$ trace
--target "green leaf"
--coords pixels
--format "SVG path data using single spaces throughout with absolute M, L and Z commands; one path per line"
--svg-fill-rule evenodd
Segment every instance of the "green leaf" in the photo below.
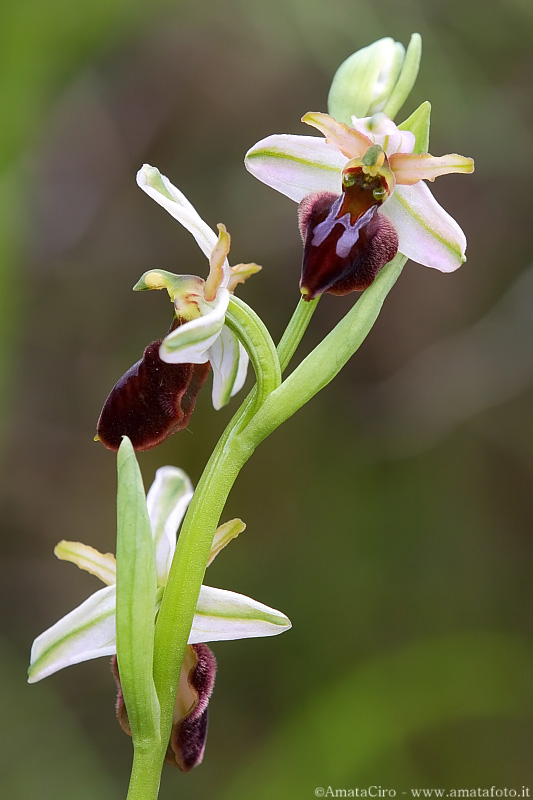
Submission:
M 117 463 L 118 475 L 117 512 L 117 605 L 116 617 L 117 637 L 117 655 L 120 678 L 134 744 L 145 744 L 159 741 L 160 710 L 153 679 L 153 655 L 157 584 L 154 549 L 142 478 L 132 445 L 128 438 L 124 437 L 118 452 Z

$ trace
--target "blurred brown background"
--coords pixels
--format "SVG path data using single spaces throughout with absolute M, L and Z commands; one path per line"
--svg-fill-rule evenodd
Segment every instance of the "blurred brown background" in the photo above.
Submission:
M 273 132 L 310 133 L 298 121 L 307 110 L 325 110 L 328 86 L 338 64 L 353 51 L 387 34 L 406 44 L 413 30 L 422 33 L 424 49 L 420 78 L 399 119 L 427 99 L 433 103 L 431 151 L 475 156 L 476 175 L 440 177 L 433 192 L 468 233 L 468 264 L 449 277 L 409 262 L 366 344 L 333 384 L 259 448 L 230 497 L 225 519 L 241 515 L 249 529 L 210 569 L 208 583 L 246 593 L 289 614 L 295 628 L 283 637 L 215 645 L 219 665 L 205 763 L 188 777 L 165 769 L 161 798 L 297 800 L 312 797 L 315 787 L 354 788 L 373 784 L 402 791 L 415 787 L 506 787 L 518 790 L 532 780 L 531 553 L 533 267 L 530 247 L 532 8 L 525 0 L 366 2 L 359 0 L 228 0 L 224 3 L 31 0 L 5 0 L 0 9 L 1 116 L 0 333 L 3 470 L 2 645 L 0 785 L 9 800 L 123 798 L 126 790 L 132 746 L 113 719 L 114 687 L 106 660 L 81 664 L 29 688 L 24 680 L 32 638 L 98 588 L 96 579 L 54 559 L 52 546 L 64 537 L 114 551 L 115 458 L 92 440 L 101 405 L 115 381 L 168 326 L 171 308 L 162 293 L 132 294 L 130 288 L 149 267 L 204 274 L 206 262 L 190 236 L 135 186 L 135 172 L 144 161 L 156 165 L 182 189 L 211 226 L 224 221 L 232 235 L 232 262 L 257 260 L 265 269 L 241 291 L 278 339 L 297 300 L 301 251 L 294 204 L 256 181 L 241 166 L 245 151 L 257 140 Z M 160 464 L 177 463 L 195 480 L 236 404 L 215 414 L 205 390 L 188 429 L 140 459 L 147 487 Z M 299 355 L 327 333 L 355 298 L 323 298 Z

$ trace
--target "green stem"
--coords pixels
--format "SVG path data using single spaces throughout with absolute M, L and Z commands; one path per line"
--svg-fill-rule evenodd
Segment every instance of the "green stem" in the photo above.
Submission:
M 154 680 L 161 708 L 161 741 L 167 744 L 170 734 L 180 671 L 215 531 L 230 490 L 240 470 L 253 450 L 247 451 L 237 445 L 237 437 L 223 437 L 209 461 L 197 487 L 182 527 L 156 624 L 154 646 L 155 655 L 154 668 Z
M 301 298 L 285 331 L 277 347 L 279 361 L 282 373 L 284 372 L 301 340 L 308 326 L 320 298 L 308 301 Z
M 147 750 L 135 746 L 129 788 L 127 796 L 127 800 L 157 800 L 159 790 L 162 764 L 159 749 Z

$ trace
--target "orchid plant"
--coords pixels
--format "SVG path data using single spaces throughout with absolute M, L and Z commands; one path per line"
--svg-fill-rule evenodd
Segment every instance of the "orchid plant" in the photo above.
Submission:
M 133 289 L 166 289 L 172 302 L 172 320 L 167 334 L 147 346 L 140 360 L 121 377 L 107 398 L 98 422 L 96 439 L 118 453 L 117 558 L 77 542 L 59 542 L 56 555 L 99 577 L 106 585 L 37 638 L 32 648 L 29 680 L 33 683 L 67 666 L 99 656 L 110 656 L 118 688 L 117 715 L 122 727 L 133 737 L 134 755 L 128 800 L 157 799 L 162 763 L 166 760 L 187 771 L 202 761 L 207 729 L 207 705 L 214 681 L 215 659 L 205 642 L 273 635 L 291 628 L 286 615 L 239 594 L 202 585 L 206 568 L 218 552 L 245 528 L 239 519 L 218 526 L 226 499 L 240 471 L 259 443 L 333 379 L 367 336 L 407 259 L 449 273 L 465 262 L 466 239 L 460 227 L 435 200 L 425 182 L 444 174 L 473 172 L 473 160 L 456 154 L 435 157 L 429 153 L 430 103 L 424 103 L 398 126 L 392 120 L 407 98 L 417 76 L 421 50 L 420 36 L 414 34 L 407 49 L 387 37 L 353 54 L 337 71 L 328 99 L 328 113 L 310 112 L 301 119 L 324 136 L 269 135 L 249 149 L 244 162 L 250 173 L 299 204 L 298 218 L 303 247 L 299 302 L 277 347 L 259 315 L 235 294 L 236 286 L 261 269 L 256 263 L 229 265 L 230 236 L 221 222 L 216 234 L 179 190 L 155 168 L 145 164 L 136 176 L 138 185 L 192 234 L 210 265 L 207 277 L 174 274 L 162 269 L 147 270 Z M 200 389 L 213 370 L 212 399 L 216 410 L 227 404 L 244 385 L 250 360 L 255 373 L 255 385 L 234 415 L 215 448 L 195 491 L 185 473 L 175 467 L 160 468 L 146 497 L 135 452 L 152 448 L 188 424 Z M 322 294 L 346 294 L 363 292 L 341 321 L 286 378 L 282 376 L 304 334 Z

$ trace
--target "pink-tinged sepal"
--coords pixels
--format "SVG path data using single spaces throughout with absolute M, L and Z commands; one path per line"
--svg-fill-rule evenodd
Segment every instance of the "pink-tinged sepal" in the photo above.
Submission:
M 300 286 L 303 297 L 309 301 L 325 292 L 341 296 L 354 291 L 361 291 L 369 287 L 382 268 L 394 257 L 398 248 L 398 239 L 395 228 L 390 221 L 379 213 L 377 205 L 372 205 L 354 221 L 349 212 L 342 214 L 344 198 L 328 192 L 307 196 L 300 205 L 299 214 L 300 231 L 304 242 L 304 250 Z
M 186 427 L 193 412 L 198 394 L 209 372 L 209 363 L 199 364 L 170 364 L 161 360 L 159 353 L 162 340 L 157 340 L 146 348 L 142 358 L 126 372 L 111 391 L 103 407 L 97 426 L 97 438 L 109 449 L 117 451 L 124 435 L 129 437 L 136 451 L 148 450 L 158 445 L 172 434 Z

